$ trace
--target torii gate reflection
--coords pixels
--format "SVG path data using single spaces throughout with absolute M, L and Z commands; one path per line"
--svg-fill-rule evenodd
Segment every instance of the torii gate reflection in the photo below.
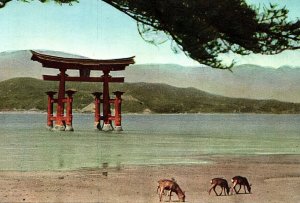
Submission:
M 43 66 L 43 67 L 59 69 L 60 73 L 56 76 L 48 75 L 43 75 L 43 79 L 49 81 L 59 81 L 59 87 L 57 99 L 53 96 L 58 92 L 51 91 L 45 92 L 48 96 L 47 125 L 50 129 L 65 131 L 73 131 L 72 120 L 73 119 L 72 112 L 73 95 L 76 91 L 71 90 L 65 91 L 65 81 L 92 82 L 103 82 L 103 92 L 93 92 L 95 99 L 95 128 L 101 130 L 108 131 L 113 130 L 112 121 L 115 124 L 114 129 L 119 131 L 122 130 L 121 121 L 121 105 L 122 101 L 121 97 L 123 92 L 118 91 L 114 92 L 115 96 L 115 99 L 110 99 L 109 90 L 109 82 L 124 82 L 124 77 L 113 77 L 109 75 L 110 71 L 124 71 L 127 65 L 134 64 L 134 57 L 125 58 L 108 60 L 84 59 L 78 58 L 68 58 L 48 55 L 32 51 L 32 60 L 40 62 Z M 80 75 L 76 77 L 67 75 L 66 72 L 68 69 L 79 70 Z M 91 70 L 102 71 L 103 75 L 99 77 L 90 77 Z M 53 104 L 57 103 L 56 116 L 53 113 Z M 113 104 L 115 109 L 115 114 L 111 115 L 111 104 Z M 64 115 L 64 108 L 66 102 L 66 115 Z M 100 108 L 101 103 L 103 111 L 101 116 Z M 103 120 L 103 125 L 101 126 L 100 121 Z M 55 125 L 53 127 L 53 121 L 55 121 Z M 68 97 L 65 97 L 66 93 Z

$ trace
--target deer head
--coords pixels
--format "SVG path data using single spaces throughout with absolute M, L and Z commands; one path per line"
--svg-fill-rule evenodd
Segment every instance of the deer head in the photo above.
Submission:
M 178 194 L 178 199 L 179 197 L 180 202 L 185 202 L 185 193 L 183 190 L 182 193 Z

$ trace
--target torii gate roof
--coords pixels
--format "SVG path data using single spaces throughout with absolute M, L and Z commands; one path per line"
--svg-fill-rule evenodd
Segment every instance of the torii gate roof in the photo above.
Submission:
M 105 70 L 116 71 L 125 70 L 125 67 L 131 64 L 134 64 L 134 55 L 133 57 L 114 59 L 105 60 L 93 59 L 69 58 L 48 55 L 36 52 L 31 50 L 32 56 L 31 60 L 40 62 L 45 68 L 65 69 L 86 70 Z

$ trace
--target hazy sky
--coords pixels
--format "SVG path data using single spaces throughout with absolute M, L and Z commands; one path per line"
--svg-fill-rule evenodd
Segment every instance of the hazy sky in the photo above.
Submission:
M 30 3 L 23 3 L 15 0 L 2 9 L 0 9 L 0 52 L 13 50 L 36 49 L 44 49 L 62 51 L 100 59 L 136 56 L 136 63 L 170 63 L 184 65 L 199 65 L 198 63 L 190 59 L 183 54 L 174 54 L 170 47 L 170 43 L 166 43 L 157 47 L 142 40 L 137 31 L 136 22 L 124 14 L 99 0 L 80 0 L 79 4 L 76 3 L 71 6 L 66 5 L 60 6 L 54 3 L 43 4 L 38 1 Z M 275 56 L 267 56 L 253 55 L 242 57 L 234 57 L 238 64 L 250 63 L 267 66 L 278 67 L 283 65 L 300 66 L 300 51 L 287 51 L 283 53 Z M 273 2 L 286 6 L 290 11 L 291 20 L 300 17 L 300 0 L 246 0 L 255 4 Z M 232 56 L 227 58 L 231 60 Z

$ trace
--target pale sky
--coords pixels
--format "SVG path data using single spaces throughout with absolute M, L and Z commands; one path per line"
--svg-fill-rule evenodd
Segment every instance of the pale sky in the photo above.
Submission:
M 66 5 L 60 6 L 54 3 L 43 4 L 36 0 L 31 3 L 23 3 L 15 0 L 2 9 L 0 9 L 0 52 L 6 51 L 32 49 L 43 49 L 67 52 L 93 58 L 103 59 L 136 56 L 135 60 L 137 64 L 148 63 L 170 63 L 174 64 L 196 66 L 200 64 L 190 59 L 183 54 L 174 54 L 170 47 L 170 42 L 157 46 L 152 45 L 142 40 L 138 33 L 135 21 L 121 12 L 99 0 L 80 0 L 80 3 L 75 3 L 71 6 Z M 234 57 L 238 65 L 248 63 L 266 66 L 277 67 L 284 65 L 296 66 L 300 66 L 300 51 L 285 51 L 284 53 L 274 56 L 267 56 L 253 55 L 241 57 Z M 290 18 L 294 20 L 300 17 L 300 0 L 246 0 L 255 4 L 271 2 L 286 6 L 290 11 Z M 233 56 L 229 56 L 225 59 L 231 60 Z

